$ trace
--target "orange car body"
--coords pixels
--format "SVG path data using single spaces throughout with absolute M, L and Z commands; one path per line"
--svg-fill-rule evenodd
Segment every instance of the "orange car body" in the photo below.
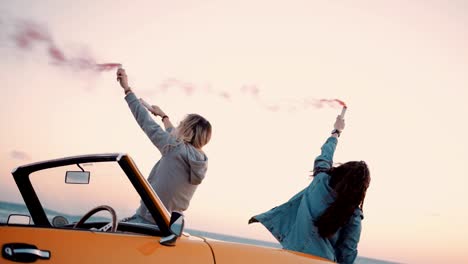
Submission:
M 39 205 L 32 202 L 28 203 L 27 199 L 34 200 L 28 192 L 19 178 L 29 177 L 29 173 L 13 172 L 33 220 L 40 224 L 22 224 L 0 223 L 0 244 L 2 248 L 2 258 L 0 263 L 15 263 L 27 260 L 31 262 L 80 264 L 85 263 L 130 263 L 134 264 L 143 263 L 165 263 L 178 264 L 187 263 L 200 264 L 269 263 L 273 264 L 288 263 L 331 263 L 327 260 L 313 256 L 281 249 L 212 240 L 202 237 L 184 234 L 179 237 L 173 246 L 165 245 L 159 242 L 161 238 L 170 234 L 170 216 L 156 194 L 128 155 L 114 154 L 108 159 L 118 162 L 140 194 L 146 204 L 151 202 L 154 206 L 152 210 L 158 210 L 153 214 L 159 218 L 158 225 L 168 225 L 160 228 L 161 232 L 156 234 L 117 229 L 117 232 L 105 232 L 90 228 L 75 228 L 71 225 L 56 227 L 47 223 L 39 216 L 35 215 L 41 213 L 30 207 Z M 59 160 L 50 166 L 78 163 L 76 157 Z M 47 162 L 25 166 L 24 171 L 47 168 Z M 32 246 L 36 249 L 20 250 L 26 245 Z M 90 156 L 80 157 L 79 161 L 84 163 Z M 121 229 L 126 226 L 121 223 Z

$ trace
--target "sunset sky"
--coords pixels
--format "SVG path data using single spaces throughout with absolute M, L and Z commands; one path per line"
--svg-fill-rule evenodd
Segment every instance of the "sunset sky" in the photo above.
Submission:
M 340 99 L 347 102 L 346 127 L 339 140 L 334 161 L 364 160 L 369 164 L 372 179 L 364 206 L 365 217 L 359 250 L 360 256 L 410 263 L 468 263 L 468 199 L 466 166 L 468 159 L 467 115 L 468 111 L 468 1 L 441 0 L 271 1 L 263 0 L 137 1 L 52 1 L 2 0 L 0 4 L 0 78 L 1 84 L 0 124 L 0 200 L 20 201 L 20 195 L 11 176 L 11 169 L 21 164 L 72 155 L 115 152 L 128 152 L 146 176 L 160 155 L 133 120 L 113 71 L 97 72 L 77 65 L 77 59 L 93 60 L 99 63 L 121 62 L 128 73 L 131 86 L 138 96 L 161 107 L 176 125 L 187 113 L 200 113 L 213 124 L 213 138 L 205 150 L 209 158 L 209 167 L 206 179 L 198 189 L 187 212 L 188 227 L 197 229 L 270 241 L 275 240 L 262 225 L 247 225 L 248 219 L 285 201 L 310 183 L 310 171 L 321 146 L 329 135 L 340 108 L 314 104 L 321 99 Z M 26 23 L 47 33 L 48 39 L 34 42 L 29 48 L 19 45 L 14 38 Z M 61 61 L 48 51 L 52 47 L 66 58 Z

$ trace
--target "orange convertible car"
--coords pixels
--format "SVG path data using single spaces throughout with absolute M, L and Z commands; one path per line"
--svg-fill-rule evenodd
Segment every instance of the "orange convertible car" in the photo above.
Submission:
M 2 257 L 0 263 L 26 262 L 49 263 L 133 263 L 168 263 L 172 264 L 191 263 L 195 264 L 268 263 L 274 264 L 285 263 L 330 263 L 329 261 L 316 257 L 282 249 L 219 241 L 183 233 L 184 219 L 182 215 L 169 213 L 130 157 L 125 154 L 101 154 L 70 157 L 30 164 L 16 168 L 12 173 L 28 210 L 19 211 L 12 209 L 4 217 L 8 219 L 0 224 L 0 244 L 2 248 Z M 141 200 L 146 205 L 154 218 L 156 225 L 149 225 L 127 222 L 123 219 L 133 215 Z

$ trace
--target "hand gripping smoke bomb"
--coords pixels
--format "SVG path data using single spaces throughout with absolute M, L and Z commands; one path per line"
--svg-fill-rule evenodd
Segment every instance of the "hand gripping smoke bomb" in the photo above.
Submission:
M 345 114 L 347 109 L 347 106 L 345 102 L 339 99 L 334 99 L 333 101 L 337 102 L 338 104 L 342 106 L 342 110 L 340 116 L 340 117 L 344 119 Z
M 347 109 L 347 106 L 343 106 L 340 116 L 342 116 L 340 117 L 344 119 L 345 114 Z

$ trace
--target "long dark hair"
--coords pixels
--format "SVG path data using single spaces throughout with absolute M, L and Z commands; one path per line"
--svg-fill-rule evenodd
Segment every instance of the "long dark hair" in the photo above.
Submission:
M 347 223 L 355 210 L 358 207 L 362 209 L 366 191 L 370 183 L 370 175 L 369 170 L 365 162 L 361 161 L 352 161 L 343 164 L 337 167 L 333 167 L 327 172 L 330 176 L 329 186 L 336 192 L 336 198 L 320 217 L 316 220 L 315 224 L 321 237 L 327 238 L 333 235 L 341 227 Z

